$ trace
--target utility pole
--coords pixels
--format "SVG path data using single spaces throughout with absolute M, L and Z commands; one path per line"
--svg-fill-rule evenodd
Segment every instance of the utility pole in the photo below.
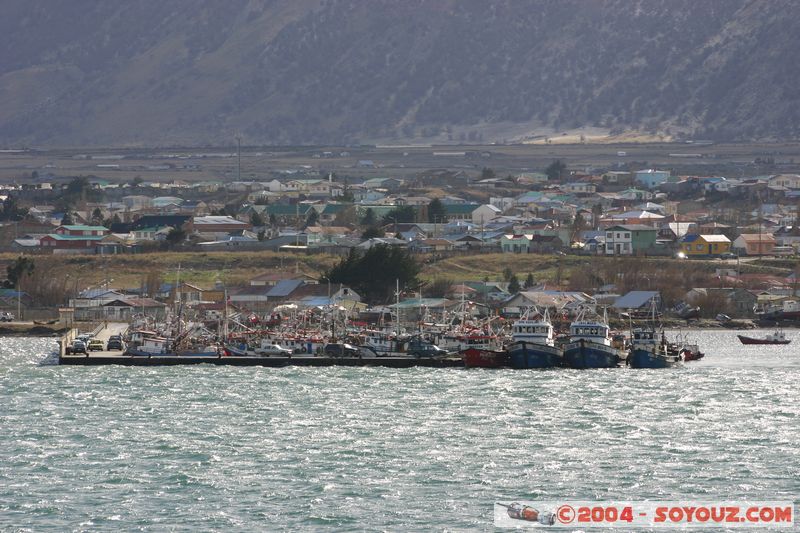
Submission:
M 241 181 L 241 136 L 237 134 L 236 138 L 237 142 L 237 181 Z

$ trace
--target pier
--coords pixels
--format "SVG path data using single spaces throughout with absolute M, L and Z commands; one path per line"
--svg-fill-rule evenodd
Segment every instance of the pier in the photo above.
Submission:
M 215 356 L 186 356 L 164 355 L 139 356 L 127 355 L 119 351 L 91 351 L 86 354 L 65 354 L 65 348 L 78 336 L 78 330 L 72 329 L 62 337 L 58 363 L 64 365 L 97 366 L 111 365 L 134 366 L 165 366 L 206 364 L 226 366 L 248 366 L 277 367 L 298 366 L 321 367 L 337 366 L 406 368 L 415 367 L 451 368 L 464 366 L 463 360 L 459 357 L 431 358 L 417 358 L 413 356 L 396 356 L 334 357 L 303 354 L 286 357 L 273 356 L 249 357 L 219 355 Z M 106 346 L 110 336 L 123 334 L 129 326 L 125 323 L 109 322 L 98 326 L 93 332 L 93 338 L 101 340 Z
M 98 352 L 87 355 L 63 355 L 59 357 L 59 364 L 66 365 L 100 366 L 107 365 L 140 366 L 165 366 L 206 364 L 226 366 L 248 366 L 277 367 L 298 366 L 321 367 L 338 366 L 369 367 L 408 368 L 413 367 L 456 368 L 465 366 L 461 358 L 439 358 L 389 357 L 341 358 L 307 355 L 301 355 L 289 357 L 246 357 L 230 356 L 202 357 L 180 356 L 143 356 L 107 355 Z

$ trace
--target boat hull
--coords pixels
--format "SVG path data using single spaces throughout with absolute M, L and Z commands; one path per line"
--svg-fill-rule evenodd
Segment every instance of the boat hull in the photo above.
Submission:
M 642 348 L 634 348 L 631 352 L 628 362 L 632 368 L 667 368 L 677 366 L 681 364 L 681 360 L 680 356 L 660 353 L 655 353 L 650 350 Z
M 530 369 L 551 368 L 563 366 L 563 351 L 559 348 L 548 345 L 520 341 L 510 344 L 507 348 L 511 368 L 520 369 Z
M 775 340 L 761 339 L 748 337 L 741 335 L 737 335 L 741 343 L 745 345 L 785 345 L 790 343 L 792 341 L 790 339 L 780 340 Z
M 470 368 L 499 368 L 509 366 L 509 357 L 508 352 L 473 348 L 469 348 L 461 352 L 465 367 Z
M 621 362 L 625 361 L 627 354 L 621 350 L 601 344 L 596 343 L 589 341 L 582 340 L 567 344 L 564 350 L 564 359 L 566 366 L 577 369 L 600 368 L 613 368 L 619 366 Z

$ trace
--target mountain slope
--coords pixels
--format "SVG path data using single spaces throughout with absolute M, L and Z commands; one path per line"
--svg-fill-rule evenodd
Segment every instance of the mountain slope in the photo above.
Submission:
M 486 0 L 296 0 L 201 2 L 189 0 L 110 2 L 63 0 L 4 0 L 0 10 L 0 142 L 70 145 L 99 144 L 195 144 L 229 142 L 238 132 L 253 143 L 316 143 L 432 136 L 457 140 L 465 132 L 491 131 L 499 138 L 520 123 L 526 128 L 591 126 L 691 134 L 720 139 L 795 138 L 798 133 L 797 83 L 800 79 L 800 4 L 787 0 L 595 0 L 490 1 Z

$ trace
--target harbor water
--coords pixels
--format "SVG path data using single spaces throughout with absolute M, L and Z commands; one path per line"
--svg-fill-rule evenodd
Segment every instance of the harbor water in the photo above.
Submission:
M 795 500 L 800 491 L 800 331 L 787 331 L 793 343 L 786 346 L 741 346 L 733 331 L 697 331 L 692 334 L 707 357 L 679 368 L 659 370 L 525 370 L 261 367 L 75 367 L 40 364 L 55 345 L 53 339 L 0 338 L 0 530 L 60 531 L 300 530 L 486 530 L 492 528 L 494 502 L 530 500 L 679 500 Z

